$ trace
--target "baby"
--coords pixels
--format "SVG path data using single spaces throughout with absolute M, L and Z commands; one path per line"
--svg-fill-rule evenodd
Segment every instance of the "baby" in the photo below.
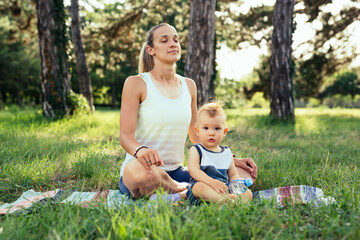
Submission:
M 229 193 L 226 183 L 239 178 L 233 159 L 233 154 L 229 148 L 220 145 L 224 137 L 229 130 L 226 125 L 226 114 L 219 103 L 214 102 L 203 105 L 199 110 L 195 130 L 200 140 L 200 144 L 196 144 L 191 147 L 189 151 L 188 167 L 192 179 L 190 183 L 190 187 L 186 197 L 193 203 L 198 199 L 202 199 L 207 202 L 216 203 L 221 203 L 225 201 L 234 201 L 240 196 L 243 202 L 245 203 L 252 199 L 252 193 L 248 188 L 246 192 L 239 195 Z

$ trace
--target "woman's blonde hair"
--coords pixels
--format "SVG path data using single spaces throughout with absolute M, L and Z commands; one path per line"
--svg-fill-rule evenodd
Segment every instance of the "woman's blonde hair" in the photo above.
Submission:
M 150 55 L 146 50 L 146 48 L 147 46 L 154 47 L 153 39 L 154 31 L 163 26 L 172 26 L 166 23 L 162 23 L 154 27 L 149 31 L 147 35 L 146 42 L 144 43 L 140 52 L 138 68 L 139 73 L 147 72 L 151 71 L 154 67 L 154 61 L 153 56 Z

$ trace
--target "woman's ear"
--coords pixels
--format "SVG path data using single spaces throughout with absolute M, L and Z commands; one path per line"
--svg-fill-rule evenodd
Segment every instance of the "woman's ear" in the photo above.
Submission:
M 196 134 L 198 135 L 199 134 L 199 130 L 197 126 L 196 125 L 195 130 Z
M 152 56 L 155 55 L 153 51 L 153 48 L 151 46 L 147 45 L 146 48 L 147 53 Z

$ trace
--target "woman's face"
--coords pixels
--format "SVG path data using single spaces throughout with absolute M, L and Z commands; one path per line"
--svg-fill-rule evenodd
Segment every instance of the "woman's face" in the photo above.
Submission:
M 181 48 L 178 37 L 177 32 L 174 27 L 166 25 L 154 30 L 153 37 L 153 47 L 147 46 L 147 50 L 149 54 L 153 56 L 155 61 L 158 60 L 170 63 L 175 63 L 180 59 L 181 55 Z

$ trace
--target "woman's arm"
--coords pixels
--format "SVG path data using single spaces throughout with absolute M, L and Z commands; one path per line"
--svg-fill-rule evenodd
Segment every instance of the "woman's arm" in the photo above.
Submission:
M 141 145 L 135 138 L 135 133 L 138 117 L 138 113 L 140 105 L 146 98 L 146 85 L 144 81 L 141 77 L 137 76 L 131 76 L 125 81 L 123 90 L 122 94 L 122 98 L 120 118 L 120 143 L 123 148 L 129 153 L 133 155 L 134 151 Z M 151 172 L 150 165 L 164 165 L 158 154 L 156 150 L 152 149 L 142 148 L 137 152 L 137 158 L 142 164 L 149 173 Z
M 202 182 L 208 185 L 220 194 L 224 194 L 227 193 L 227 188 L 226 184 L 218 180 L 212 178 L 200 169 L 200 157 L 197 150 L 194 146 L 192 146 L 189 151 L 188 166 L 189 172 L 192 178 L 193 178 L 199 182 Z
M 191 121 L 189 127 L 189 133 L 188 131 L 190 141 L 194 144 L 198 143 L 200 142 L 198 137 L 195 131 L 195 127 L 197 119 L 197 91 L 195 82 L 192 79 L 186 78 L 186 82 L 191 96 L 192 101 L 191 102 L 191 115 L 192 113 Z

